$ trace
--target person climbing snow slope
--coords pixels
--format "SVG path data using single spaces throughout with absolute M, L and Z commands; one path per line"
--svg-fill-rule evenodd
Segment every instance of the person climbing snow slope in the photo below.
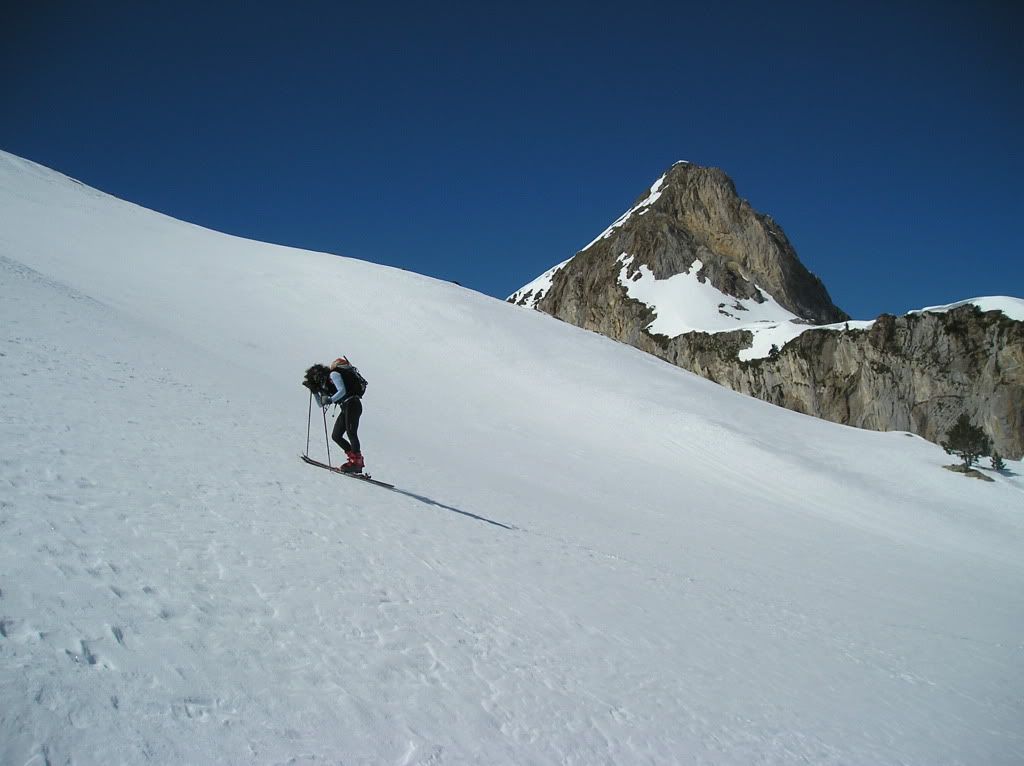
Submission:
M 316 392 L 318 403 L 323 407 L 328 407 L 334 404 L 340 405 L 340 411 L 336 419 L 332 433 L 332 438 L 346 453 L 347 461 L 339 470 L 348 473 L 362 473 L 365 463 L 358 434 L 359 423 L 363 409 L 361 400 L 366 390 L 366 380 L 344 355 L 333 361 L 329 368 L 329 381 L 333 384 L 334 392 L 326 385 Z

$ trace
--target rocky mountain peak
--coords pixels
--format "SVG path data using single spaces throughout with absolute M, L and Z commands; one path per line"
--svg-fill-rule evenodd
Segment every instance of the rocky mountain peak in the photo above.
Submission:
M 735 311 L 738 323 L 751 305 L 774 303 L 800 320 L 818 324 L 842 321 L 849 317 L 832 303 L 823 284 L 801 264 L 781 227 L 769 217 L 756 211 L 738 195 L 733 181 L 721 169 L 677 161 L 636 201 L 633 206 L 577 255 L 513 295 L 509 300 L 534 306 L 554 315 L 563 314 L 561 303 L 584 304 L 621 281 L 624 294 L 629 283 L 649 271 L 654 280 L 668 280 L 684 274 L 721 294 L 705 326 L 693 310 L 704 311 L 704 307 L 650 307 L 654 314 L 677 310 L 693 317 L 686 329 L 712 329 L 723 305 Z M 619 273 L 624 262 L 625 274 Z

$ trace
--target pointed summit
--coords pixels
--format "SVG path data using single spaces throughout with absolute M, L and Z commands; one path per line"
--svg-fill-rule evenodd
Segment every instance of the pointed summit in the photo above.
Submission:
M 621 216 L 576 255 L 512 295 L 509 301 L 535 307 L 574 323 L 603 333 L 601 314 L 614 311 L 625 301 L 642 302 L 647 310 L 639 313 L 650 320 L 629 334 L 645 330 L 670 336 L 693 330 L 716 331 L 739 329 L 751 322 L 797 320 L 821 324 L 846 320 L 848 316 L 833 304 L 822 282 L 804 267 L 782 229 L 768 216 L 756 211 L 738 195 L 731 179 L 722 170 L 681 161 L 674 164 Z

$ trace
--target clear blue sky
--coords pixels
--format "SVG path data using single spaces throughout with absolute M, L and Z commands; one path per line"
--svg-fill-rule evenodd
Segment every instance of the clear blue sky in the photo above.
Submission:
M 248 237 L 348 255 L 445 278 L 501 298 L 591 241 L 676 159 L 721 167 L 733 177 L 741 195 L 782 224 L 806 265 L 823 279 L 837 304 L 859 319 L 985 294 L 1024 295 L 1024 162 L 1020 148 L 1024 129 L 1024 3 L 1008 1 L 847 3 L 590 3 L 100 2 L 20 3 L 6 9 L 0 49 L 0 147 L 69 174 L 112 194 L 202 225 Z

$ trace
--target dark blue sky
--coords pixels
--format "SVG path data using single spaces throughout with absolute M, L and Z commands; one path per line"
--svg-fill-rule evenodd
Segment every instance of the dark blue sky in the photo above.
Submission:
M 0 147 L 69 174 L 115 195 L 211 228 L 269 241 L 338 253 L 423 272 L 502 298 L 590 241 L 677 159 L 721 167 L 733 177 L 741 195 L 782 224 L 805 264 L 823 279 L 837 304 L 859 319 L 985 294 L 1024 295 L 1024 212 L 1022 2 L 898 2 L 883 3 L 509 3 L 490 3 L 24 2 L 6 10 L 0 47 Z

